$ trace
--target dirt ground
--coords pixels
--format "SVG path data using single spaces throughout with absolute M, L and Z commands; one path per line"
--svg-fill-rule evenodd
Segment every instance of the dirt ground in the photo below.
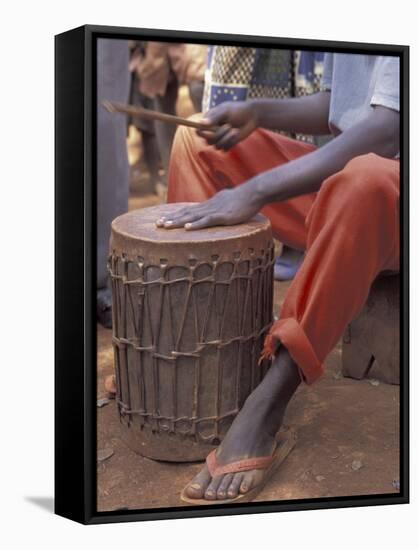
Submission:
M 338 345 L 327 359 L 325 375 L 312 386 L 301 385 L 287 411 L 285 423 L 296 429 L 298 436 L 297 445 L 255 501 L 270 501 L 342 496 L 393 493 L 398 491 L 395 483 L 399 478 L 399 387 L 367 380 L 358 381 L 342 377 L 340 370 L 342 349 Z M 98 451 L 113 452 L 112 456 L 98 463 L 98 511 L 109 511 L 121 508 L 138 509 L 183 506 L 179 496 L 185 484 L 201 469 L 201 463 L 177 464 L 153 461 L 136 454 L 122 440 L 119 420 L 115 401 L 97 409 L 98 427 Z M 98 399 L 105 395 L 104 378 L 113 372 L 113 356 L 110 331 L 98 326 Z M 279 307 L 288 284 L 275 282 L 275 311 Z

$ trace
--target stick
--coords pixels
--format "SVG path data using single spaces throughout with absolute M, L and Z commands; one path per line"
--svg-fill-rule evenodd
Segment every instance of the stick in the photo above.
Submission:
M 210 131 L 214 131 L 219 127 L 214 125 L 209 125 L 196 121 L 176 116 L 149 110 L 141 107 L 118 103 L 105 100 L 102 104 L 109 112 L 114 113 L 116 112 L 128 114 L 134 116 L 138 116 L 147 119 L 160 121 L 173 124 L 182 125 L 198 129 Z

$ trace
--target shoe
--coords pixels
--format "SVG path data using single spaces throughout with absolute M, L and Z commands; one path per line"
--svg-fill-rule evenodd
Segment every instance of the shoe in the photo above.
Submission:
M 111 292 L 109 288 L 105 288 L 97 291 L 97 319 L 100 324 L 105 328 L 110 329 L 112 328 L 112 303 Z
M 296 251 L 291 257 L 287 254 L 283 254 L 276 258 L 274 265 L 274 279 L 280 281 L 285 281 L 290 280 L 294 278 L 303 260 L 304 254 L 297 256 Z
M 230 499 L 217 499 L 213 500 L 203 499 L 195 499 L 191 498 L 186 495 L 186 487 L 183 489 L 180 497 L 182 501 L 195 505 L 227 504 L 238 502 L 248 502 L 254 499 L 263 488 L 279 466 L 285 459 L 294 447 L 297 439 L 296 432 L 292 429 L 285 431 L 280 431 L 276 437 L 276 446 L 272 455 L 262 457 L 248 458 L 225 465 L 218 465 L 216 455 L 216 448 L 208 455 L 206 460 L 208 471 L 212 477 L 229 473 L 234 473 L 258 469 L 264 470 L 264 475 L 260 483 L 247 492 Z

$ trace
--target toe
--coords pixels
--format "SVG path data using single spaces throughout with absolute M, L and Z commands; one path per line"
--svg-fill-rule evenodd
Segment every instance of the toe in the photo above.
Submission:
M 213 477 L 205 492 L 205 498 L 209 500 L 213 500 L 217 498 L 217 491 L 220 484 L 222 480 L 223 476 L 215 476 L 217 477 Z
M 199 473 L 187 486 L 185 490 L 185 494 L 190 498 L 200 499 L 204 497 L 205 492 L 211 481 L 211 477 L 206 466 L 199 472 Z
M 219 485 L 217 492 L 217 499 L 226 499 L 227 497 L 227 490 L 233 478 L 233 474 L 228 474 L 224 475 Z
M 234 498 L 238 496 L 240 486 L 244 476 L 243 473 L 236 473 L 233 478 L 227 491 L 227 494 L 228 498 Z
M 264 474 L 263 470 L 252 470 L 245 473 L 242 481 L 240 485 L 240 493 L 245 494 L 251 489 L 256 486 L 262 481 Z

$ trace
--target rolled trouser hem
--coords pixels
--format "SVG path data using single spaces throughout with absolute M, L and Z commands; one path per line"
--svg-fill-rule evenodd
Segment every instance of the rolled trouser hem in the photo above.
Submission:
M 272 326 L 265 340 L 261 358 L 274 358 L 279 343 L 283 345 L 297 365 L 303 381 L 308 384 L 311 384 L 321 377 L 324 372 L 324 369 L 315 352 L 306 334 L 300 324 L 293 318 L 287 318 L 276 321 Z

